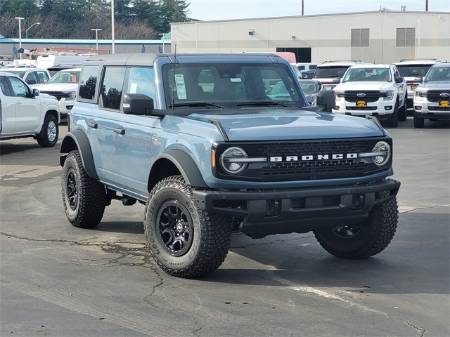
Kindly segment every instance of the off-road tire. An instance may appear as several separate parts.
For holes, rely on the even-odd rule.
[[[425,120],[422,118],[418,117],[414,117],[414,128],[424,128],[425,124]]]
[[[407,100],[405,97],[404,104],[398,110],[398,120],[403,122],[407,120]]]
[[[328,252],[336,257],[348,259],[365,259],[377,254],[384,250],[390,243],[396,231],[398,220],[398,209],[397,202],[395,197],[391,197],[373,208],[366,222],[362,224],[360,232],[354,238],[342,238],[338,236],[333,232],[333,228],[322,229],[314,232],[316,238],[321,246]]]
[[[192,197],[192,191],[181,176],[171,176],[160,181],[151,191],[147,204],[144,225],[147,244],[151,255],[162,270],[173,276],[185,278],[195,278],[203,276],[216,270],[223,262],[229,250],[232,227],[231,222],[229,218],[211,214],[199,208],[194,201]],[[193,241],[188,251],[183,255],[177,257],[172,255],[157,236],[159,235],[159,224],[157,224],[158,213],[163,204],[170,200],[175,200],[183,206],[189,213],[192,220],[193,228]]]
[[[63,168],[63,174],[61,182],[61,187],[63,203],[66,215],[71,224],[77,227],[86,228],[94,228],[99,224],[102,218],[107,201],[106,193],[104,185],[100,183],[96,180],[89,177],[83,166],[81,157],[78,151],[71,151],[65,160]],[[68,197],[68,177],[71,172],[75,178],[78,195],[75,209],[71,209]]]
[[[53,147],[57,143],[59,135],[59,130],[57,118],[52,114],[47,114],[45,118],[43,123],[42,128],[39,134],[37,134],[36,139],[39,145],[43,147]],[[53,139],[49,139],[48,127],[52,122],[55,128],[56,134]]]
[[[386,125],[390,127],[396,128],[398,127],[399,115],[399,104],[398,99],[395,105],[394,110],[390,117],[389,118],[386,123]]]

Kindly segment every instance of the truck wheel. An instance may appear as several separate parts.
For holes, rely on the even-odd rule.
[[[36,137],[39,145],[43,147],[53,147],[57,143],[59,134],[59,129],[57,119],[53,114],[47,114],[44,120],[41,131]]]
[[[403,106],[399,108],[398,113],[398,120],[401,121],[406,121],[407,119],[407,109],[406,104],[407,106],[406,100],[405,98]]]
[[[374,207],[370,214],[368,219],[363,223],[355,225],[342,225],[320,230],[314,232],[316,238],[321,246],[329,253],[337,257],[349,259],[365,259],[377,254],[384,250],[390,243],[396,231],[398,220],[398,208],[396,198],[393,197]]]
[[[63,174],[61,184],[63,203],[66,215],[71,224],[77,227],[86,228],[92,228],[98,225],[102,219],[106,203],[106,198],[105,187],[97,181],[89,177],[84,169],[80,155],[78,151],[71,151],[68,155],[64,163],[63,170]]]
[[[210,214],[203,210],[199,209],[193,200],[191,188],[187,186],[181,176],[171,176],[160,181],[152,190],[148,200],[144,225],[147,243],[151,254],[159,266],[167,273],[174,276],[186,278],[193,278],[203,276],[216,270],[222,263],[227,255],[230,243],[232,226],[228,218]]]
[[[425,122],[423,118],[418,117],[414,117],[414,128],[424,128]]]

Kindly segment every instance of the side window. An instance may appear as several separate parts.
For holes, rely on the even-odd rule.
[[[97,77],[98,79],[99,67],[97,66],[85,66],[82,71],[80,77],[79,94],[79,98],[87,100],[94,100],[96,95]]]
[[[38,71],[40,72],[36,72],[38,80],[38,83],[43,83],[47,82],[49,78],[48,77],[47,73],[42,71]]]
[[[30,96],[29,88],[19,79],[15,77],[9,77],[10,82],[14,96],[20,97],[24,97],[25,98]]]
[[[143,94],[155,100],[156,96],[155,82],[154,77],[154,72],[153,68],[147,67],[130,67],[128,71],[128,81],[126,85],[125,92],[131,94]]]
[[[110,109],[120,110],[120,106],[123,88],[126,67],[121,67],[111,66],[105,68],[102,86],[101,87],[101,93],[102,107]]]
[[[14,96],[10,83],[7,78],[8,77],[2,76],[0,78],[0,91],[6,96]]]
[[[33,85],[38,83],[35,71],[30,71],[25,79],[25,82],[30,85]]]

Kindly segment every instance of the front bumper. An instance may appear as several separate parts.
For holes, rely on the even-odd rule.
[[[196,190],[192,193],[197,206],[212,213],[234,216],[242,219],[242,231],[252,237],[257,238],[273,234],[279,234],[295,232],[301,233],[308,232],[318,227],[342,224],[348,224],[357,223],[365,220],[375,205],[397,194],[401,183],[391,179],[386,179],[375,183],[360,185],[278,190],[247,190],[243,191],[217,190]]]
[[[67,117],[68,113],[69,114],[73,107],[75,103],[75,101],[73,100],[67,100],[64,98],[63,98],[59,100],[59,111],[62,117]]]
[[[417,96],[414,100],[414,116],[417,117],[427,119],[433,119],[446,120],[450,119],[450,107],[440,107],[438,102],[431,102],[423,98],[417,98]]]
[[[342,98],[336,100],[336,105],[332,112],[337,113],[356,116],[375,116],[380,119],[389,118],[391,117],[393,113],[395,108],[396,100],[384,100],[381,98],[374,102],[367,102],[365,108],[358,108],[356,102],[349,102]]]

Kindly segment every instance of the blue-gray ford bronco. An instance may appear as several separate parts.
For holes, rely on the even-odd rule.
[[[255,239],[275,234],[313,232],[322,247],[337,257],[352,259],[367,258],[381,252],[392,240],[397,227],[398,211],[396,197],[400,183],[387,177],[392,175],[392,139],[375,119],[337,115],[317,110],[331,110],[329,90],[318,100],[319,109],[309,107],[290,65],[280,57],[268,54],[200,55],[102,55],[91,59],[82,68],[77,102],[70,113],[69,132],[62,142],[60,162],[63,167],[62,180],[62,198],[67,218],[74,226],[91,229],[100,223],[105,209],[115,199],[128,206],[138,202],[146,205],[144,224],[148,250],[160,267],[169,274],[188,278],[199,277],[217,269],[227,256],[232,231],[240,231]]]

